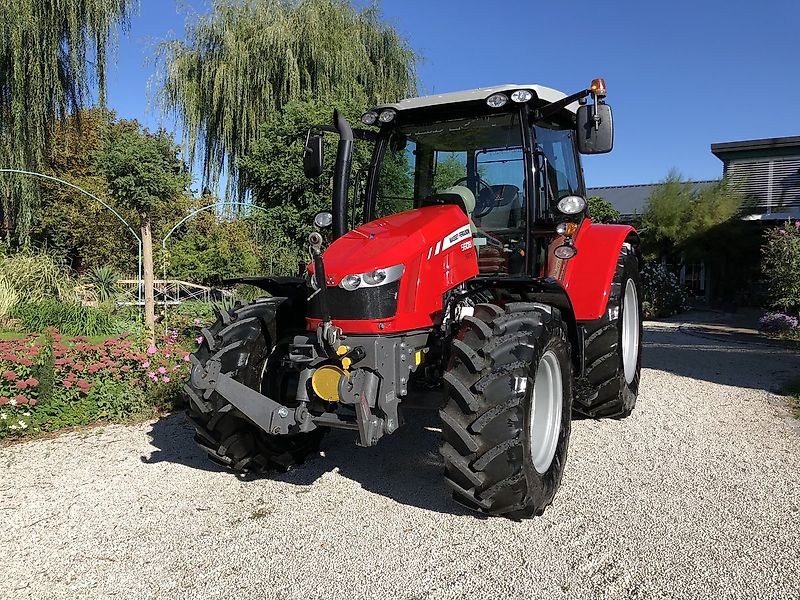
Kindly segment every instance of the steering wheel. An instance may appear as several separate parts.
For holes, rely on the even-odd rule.
[[[490,212],[495,207],[494,200],[494,192],[492,186],[480,177],[478,179],[478,193],[476,197],[476,205],[472,213],[472,218],[481,218]],[[468,181],[468,177],[461,177],[451,185],[454,186],[459,185]]]

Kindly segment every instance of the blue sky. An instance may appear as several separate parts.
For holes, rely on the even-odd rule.
[[[693,180],[720,177],[722,163],[710,153],[710,143],[800,134],[800,120],[795,107],[800,91],[796,38],[800,15],[799,0],[707,0],[655,2],[646,0],[577,0],[572,2],[524,0],[491,1],[382,0],[383,14],[424,57],[419,69],[421,93],[438,93],[508,82],[544,84],[572,94],[598,76],[605,77],[615,118],[615,148],[612,154],[583,158],[588,186],[621,185],[661,181],[672,167]],[[166,36],[182,36],[186,9],[204,11],[209,0],[179,0],[180,14],[174,0],[141,0],[141,9],[128,34],[123,36],[109,78],[109,104],[124,118],[138,118],[151,127],[160,123],[160,115],[148,103],[147,85],[154,68],[146,62],[153,42]]]

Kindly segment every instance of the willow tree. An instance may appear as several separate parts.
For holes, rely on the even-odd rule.
[[[394,28],[382,21],[376,6],[359,11],[345,0],[213,0],[211,13],[188,23],[185,39],[164,42],[160,47],[161,71],[160,91],[164,109],[176,115],[183,127],[191,163],[198,157],[202,159],[204,183],[215,186],[223,169],[227,166],[229,191],[244,193],[243,186],[237,186],[238,159],[248,154],[261,123],[291,100],[364,97],[365,103],[399,99],[416,90],[416,54]]]
[[[96,84],[103,102],[105,92],[105,69],[107,54],[114,41],[117,28],[127,26],[129,17],[138,0],[26,0],[22,2],[3,0],[0,4],[0,42],[2,49],[0,56],[0,166],[39,171],[47,155],[54,123],[85,104]],[[4,225],[7,233],[14,229],[20,239],[27,239],[30,230],[35,191],[29,179],[5,176],[2,189]]]

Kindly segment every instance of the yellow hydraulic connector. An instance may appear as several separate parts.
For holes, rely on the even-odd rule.
[[[423,362],[425,349],[421,350],[416,351],[415,358],[415,362],[417,366],[421,364]]]
[[[342,356],[348,352],[349,348],[345,345],[341,345],[337,348],[336,353],[338,356]]]
[[[316,370],[313,374],[311,380],[313,390],[316,395],[329,402],[335,402],[339,401],[339,383],[343,377],[348,377],[348,373],[339,367],[334,365],[324,365]]]

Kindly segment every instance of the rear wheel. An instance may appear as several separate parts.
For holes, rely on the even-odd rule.
[[[473,316],[464,318],[460,330],[452,344],[452,357],[444,377],[447,399],[441,412],[443,442],[441,450],[446,466],[446,479],[457,501],[477,511],[519,519],[541,514],[552,501],[561,481],[568,446],[572,398],[572,371],[567,331],[557,309],[530,303],[510,303],[503,308],[492,304],[477,305]]]
[[[273,341],[280,337],[280,328],[275,324],[276,306],[272,300],[261,300],[256,302],[239,304],[230,311],[221,311],[219,317],[212,327],[203,330],[203,341],[199,349],[192,355],[193,373],[184,391],[189,407],[188,413],[196,428],[195,441],[206,450],[213,461],[238,471],[264,472],[272,469],[285,470],[304,461],[307,456],[318,451],[321,439],[326,430],[321,428],[308,433],[299,433],[292,435],[270,435],[259,428],[216,392],[195,387],[192,383],[206,368],[210,361],[220,361],[221,372],[279,402],[291,405],[290,382],[286,382],[287,372],[282,367],[282,359],[287,345]]]
[[[626,243],[621,250],[610,292],[606,311],[600,319],[585,324],[585,375],[587,384],[585,393],[575,398],[575,411],[584,415],[595,418],[607,417],[618,418],[627,417],[635,407],[640,379],[642,323],[641,288],[638,261],[631,246]]]

